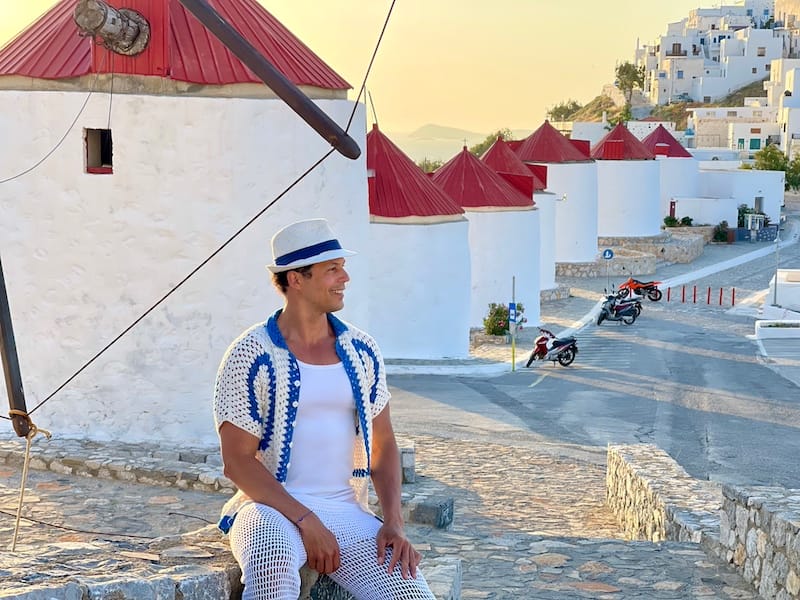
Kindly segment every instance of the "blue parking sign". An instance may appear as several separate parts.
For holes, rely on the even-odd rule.
[[[516,313],[516,303],[512,302],[510,303],[509,304],[509,323],[515,323],[517,314]]]
[[[609,249],[605,249],[602,254],[602,258],[607,260],[612,259],[614,255],[613,250]]]

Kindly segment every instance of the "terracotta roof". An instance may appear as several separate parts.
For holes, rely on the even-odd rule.
[[[546,120],[542,125],[527,138],[523,142],[516,150],[517,155],[524,162],[560,163],[569,162],[584,162],[590,160],[589,156],[576,147]]]
[[[646,160],[655,158],[653,153],[646,147],[620,122],[598,142],[592,149],[591,156],[596,159],[619,160]]]
[[[464,147],[462,151],[435,172],[432,180],[443,189],[464,208],[531,208],[533,204],[532,197],[524,194],[506,181]]]
[[[458,204],[439,187],[406,155],[387,137],[378,128],[376,124],[366,138],[367,154],[367,168],[375,174],[369,177],[369,201],[370,215],[388,218],[450,216],[455,215],[461,218],[464,212]]]
[[[18,75],[43,79],[58,79],[71,78],[93,73],[114,73],[165,77],[176,80],[209,85],[255,82],[262,82],[191,15],[178,0],[107,0],[110,5],[136,10],[147,19],[151,27],[151,39],[146,50],[136,56],[130,57],[112,53],[95,44],[92,38],[81,36],[72,18],[76,0],[61,0],[47,12],[0,50],[0,75]],[[327,65],[255,0],[207,0],[211,5],[282,73],[296,85],[305,85],[328,89],[350,89],[350,85]]]
[[[483,155],[481,159],[484,163],[522,192],[529,196],[535,191],[541,191],[545,189],[545,183],[538,178],[520,159],[502,138],[498,138],[495,142]]]
[[[692,156],[674,137],[663,125],[660,125],[642,140],[642,144],[654,154],[657,154],[656,149],[656,145],[666,145],[666,155],[670,157],[692,158]]]

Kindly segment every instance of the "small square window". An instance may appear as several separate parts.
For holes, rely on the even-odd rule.
[[[757,68],[755,67],[752,68],[752,73],[755,74],[757,73]]]
[[[737,111],[733,110],[731,111],[727,111],[726,117],[737,117]]]
[[[85,164],[87,173],[100,174],[109,174],[113,173],[113,148],[112,133],[110,129],[84,129],[85,147]]]
[[[679,79],[683,79],[684,77],[684,73],[682,70],[678,70],[676,74],[676,78]]]

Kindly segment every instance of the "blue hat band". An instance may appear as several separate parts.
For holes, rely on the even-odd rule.
[[[316,256],[324,252],[343,249],[338,240],[334,239],[312,245],[283,255],[275,259],[275,264],[279,266],[285,266],[295,262]]]

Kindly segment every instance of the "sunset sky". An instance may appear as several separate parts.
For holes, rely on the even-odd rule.
[[[696,0],[608,0],[602,3],[595,0],[398,0],[368,83],[381,129],[405,133],[429,123],[487,133],[500,128],[533,129],[540,124],[548,107],[571,97],[584,104],[600,93],[603,84],[612,81],[616,61],[633,61],[637,39],[646,44],[665,32],[667,23],[682,19],[692,8],[713,6]],[[348,81],[357,93],[391,2],[387,0],[259,0],[262,4]],[[1,0],[0,45],[5,43],[54,4],[54,0]],[[125,6],[121,0],[113,0],[112,5]]]

